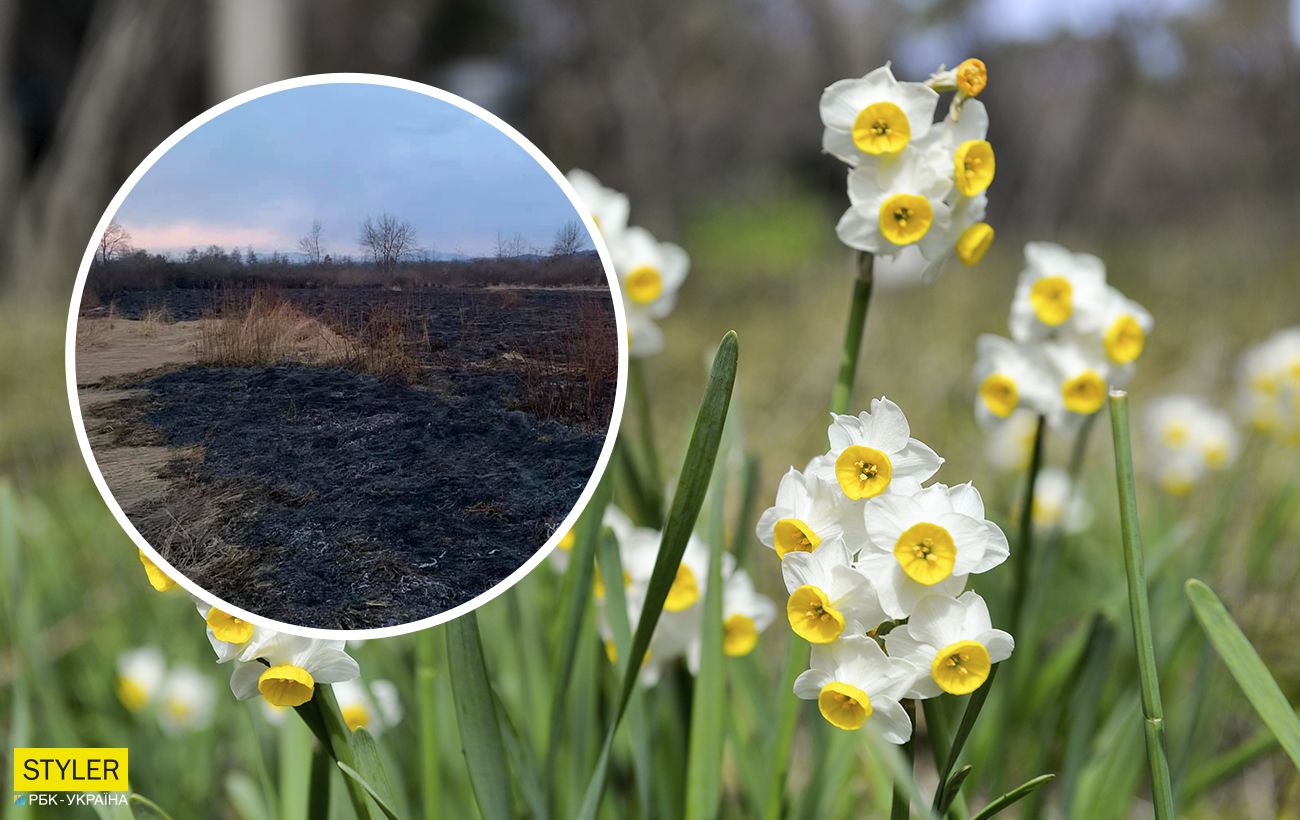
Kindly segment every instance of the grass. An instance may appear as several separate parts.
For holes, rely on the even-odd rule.
[[[311,356],[337,356],[342,354],[334,340],[334,336],[322,322],[308,315],[270,289],[262,288],[247,294],[231,291],[225,293],[213,319],[201,325],[196,343],[196,353],[199,363],[214,366],[263,366],[290,361],[301,361]]]

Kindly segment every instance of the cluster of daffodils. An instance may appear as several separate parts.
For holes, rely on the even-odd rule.
[[[1239,437],[1229,414],[1215,407],[1202,396],[1184,394],[1172,394],[1150,401],[1145,414],[1146,436],[1152,452],[1151,463],[1160,486],[1171,495],[1186,495],[1206,473],[1225,469],[1236,459],[1240,445]]]
[[[260,696],[272,706],[285,708],[301,706],[311,700],[318,683],[336,684],[359,678],[359,665],[346,653],[344,641],[320,640],[283,633],[257,626],[196,599],[195,605],[207,628],[207,636],[219,663],[233,665],[230,684],[232,692],[239,700],[249,700]]]
[[[986,681],[993,664],[1008,658],[1014,646],[1010,634],[993,628],[985,602],[973,591],[964,591],[970,577],[998,566],[1009,556],[1008,540],[998,526],[985,518],[983,501],[973,485],[923,484],[935,474],[944,460],[910,434],[909,424],[899,406],[882,397],[858,416],[834,415],[828,432],[831,450],[813,459],[803,471],[791,468],[779,483],[775,504],[760,517],[756,532],[760,541],[777,552],[788,593],[787,617],[794,634],[812,644],[811,667],[795,681],[794,694],[817,702],[824,719],[842,730],[856,730],[870,723],[886,741],[902,744],[913,729],[900,700],[972,693]]]
[[[879,256],[891,256],[914,246],[926,260],[925,277],[932,278],[954,255],[965,265],[975,265],[991,246],[994,231],[984,220],[988,189],[995,175],[995,156],[987,137],[989,122],[986,107],[976,99],[987,83],[986,67],[978,59],[968,59],[952,70],[940,70],[924,82],[899,82],[887,64],[861,78],[840,80],[825,89],[820,102],[824,150],[849,165],[848,190],[850,206],[837,225],[838,237],[848,246]],[[934,122],[941,91],[956,91],[944,120]]]
[[[191,666],[183,664],[168,667],[163,655],[157,647],[147,646],[123,652],[117,659],[116,689],[119,700],[130,711],[136,713],[152,712],[165,732],[173,734],[204,729],[211,725],[215,701],[213,682]]]
[[[332,684],[345,723],[353,730],[364,727],[374,735],[401,720],[402,712],[395,685],[387,681],[361,682],[359,664],[346,652],[345,642],[296,636],[260,627],[194,598],[194,605],[205,623],[207,637],[219,663],[233,666],[229,686],[238,700],[260,699],[268,718],[277,722],[288,708],[300,706],[311,700],[318,684]],[[118,659],[118,697],[127,708],[137,712],[156,702],[160,703],[159,719],[167,729],[201,728],[210,722],[213,704],[212,683],[191,667],[177,668],[167,673],[162,654],[155,647],[130,651]],[[138,554],[151,587],[163,593],[178,585],[142,551]]]
[[[625,305],[631,355],[637,357],[653,355],[663,348],[663,337],[657,322],[668,316],[675,305],[677,293],[689,270],[689,258],[684,250],[675,244],[659,241],[646,229],[628,224],[629,204],[627,196],[604,186],[590,173],[575,169],[568,174],[568,180],[592,216],[609,250]]]
[[[977,339],[977,361],[973,372],[977,386],[976,413],[982,425],[990,428],[1004,424],[1022,409],[1045,418],[1054,429],[1069,430],[1102,408],[1109,388],[1128,382],[1153,324],[1149,312],[1107,283],[1104,264],[1095,256],[1073,252],[1051,243],[1033,242],[1025,246],[1026,266],[1020,276],[1010,312],[1011,339],[985,333]]]
[[[1241,411],[1252,427],[1262,432],[1274,434],[1291,445],[1300,445],[1300,326],[1279,331],[1266,341],[1250,349],[1240,358],[1239,369]]]
[[[708,579],[709,546],[692,534],[679,565],[654,632],[640,674],[643,683],[652,686],[675,661],[684,660],[692,674],[699,670],[703,605]],[[770,625],[775,616],[775,604],[757,592],[750,576],[736,565],[731,555],[724,553],[722,571],[723,653],[733,657],[748,655],[757,644],[759,634]],[[656,529],[636,526],[623,512],[612,506],[606,509],[603,524],[613,532],[618,544],[628,622],[634,626],[639,621],[649,582],[661,547],[662,533]],[[607,589],[598,570],[594,586],[599,630],[611,664],[618,660],[609,617]],[[560,542],[552,560],[557,569],[564,570],[575,539],[570,531]]]

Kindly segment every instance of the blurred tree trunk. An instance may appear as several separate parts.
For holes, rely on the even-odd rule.
[[[211,16],[210,81],[213,102],[218,102],[258,86],[294,76],[300,71],[303,27],[297,0],[210,0],[209,12]]]
[[[59,102],[58,125],[51,141],[16,183],[17,198],[0,247],[0,280],[10,290],[33,296],[61,294],[68,290],[97,221],[124,177],[124,170],[143,160],[146,152],[181,123],[176,122],[182,87],[190,73],[186,64],[197,52],[195,36],[201,16],[196,0],[121,0],[97,5],[66,98]]]

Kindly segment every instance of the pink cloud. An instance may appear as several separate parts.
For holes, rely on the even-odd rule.
[[[125,224],[132,237],[131,244],[151,251],[184,250],[193,247],[202,248],[213,244],[229,248],[249,246],[264,249],[286,249],[293,246],[293,241],[274,229],[257,227],[224,225],[185,220],[170,223],[151,225]]]

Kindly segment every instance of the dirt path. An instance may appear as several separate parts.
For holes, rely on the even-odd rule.
[[[155,321],[84,317],[78,321],[76,359],[79,404],[93,453],[99,468],[120,506],[128,512],[161,500],[167,493],[170,482],[159,474],[173,460],[197,457],[196,448],[171,448],[159,445],[124,441],[120,427],[107,409],[125,401],[143,396],[142,390],[114,388],[114,384],[127,377],[173,366],[182,366],[196,362],[195,344],[202,327],[209,319],[167,324]]]

